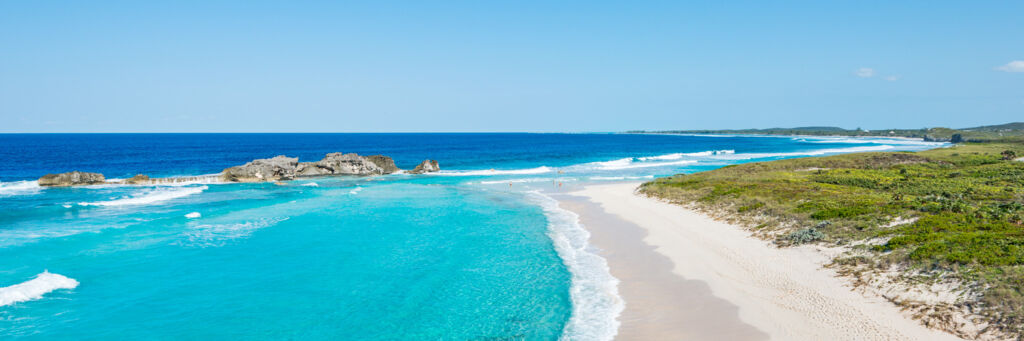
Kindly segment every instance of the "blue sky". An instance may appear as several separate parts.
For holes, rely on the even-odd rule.
[[[514,131],[619,131],[633,129],[687,129],[830,125],[871,128],[942,126],[962,127],[1024,120],[1024,0],[1000,2],[760,2],[579,2],[381,1],[358,3],[228,1],[162,2],[90,2],[0,1],[0,132],[207,132]]]

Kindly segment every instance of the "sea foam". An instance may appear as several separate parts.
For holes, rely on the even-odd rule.
[[[487,170],[477,170],[455,171],[443,171],[435,173],[429,173],[431,174],[445,176],[475,176],[498,175],[513,175],[536,174],[548,173],[555,170],[546,166],[526,169],[498,170],[493,169]]]
[[[890,145],[879,145],[877,146],[863,146],[843,148],[830,148],[805,151],[774,153],[740,153],[734,154],[716,155],[712,157],[713,159],[730,160],[736,160],[755,159],[779,157],[814,156],[832,154],[866,152],[891,150],[897,147]]]
[[[638,159],[630,157],[609,161],[593,162],[567,167],[568,170],[577,171],[607,171],[641,168],[663,167],[697,163],[697,160],[678,160],[662,162],[642,161]]]
[[[247,237],[257,230],[268,227],[289,219],[288,217],[278,217],[274,218],[264,218],[250,221],[223,223],[219,224],[199,224],[190,226],[185,232],[185,236],[188,241],[186,244],[190,246],[209,247],[223,246],[230,240]]]
[[[129,197],[107,201],[93,202],[82,202],[78,205],[87,206],[115,206],[144,205],[151,204],[173,199],[181,198],[200,193],[208,189],[208,186],[202,186],[198,187],[180,187],[158,188],[142,192]]]
[[[22,283],[6,287],[0,288],[0,306],[4,306],[20,302],[28,301],[42,298],[42,296],[55,290],[64,289],[72,289],[78,286],[79,282],[73,279],[57,274],[51,273],[44,271],[32,279]]]
[[[571,273],[571,282],[570,294],[572,302],[572,315],[563,330],[560,340],[611,340],[616,336],[620,322],[616,320],[626,306],[618,291],[619,280],[610,274],[610,270],[605,259],[588,249],[590,234],[579,222],[579,215],[560,208],[557,201],[538,192],[530,192],[530,198],[541,206],[548,220],[548,231],[558,254]]]
[[[5,197],[21,195],[29,195],[41,193],[42,188],[37,181],[15,181],[13,182],[0,182],[0,197]]]
[[[697,152],[687,153],[675,153],[656,156],[646,157],[640,157],[636,159],[642,161],[659,160],[676,160],[681,159],[685,157],[701,157],[724,154],[733,154],[736,152],[733,150],[710,150],[708,151]]]
[[[563,181],[573,181],[576,179],[570,178],[522,178],[518,179],[497,180],[489,181],[480,181],[479,184],[488,185],[498,184],[519,183],[535,183],[540,182]]]

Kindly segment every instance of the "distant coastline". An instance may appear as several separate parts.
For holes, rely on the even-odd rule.
[[[822,126],[783,128],[707,130],[632,130],[625,133],[642,134],[694,134],[705,135],[709,134],[728,135],[772,135],[795,136],[833,136],[856,137],[920,138],[926,141],[962,143],[963,142],[1024,142],[1024,122],[1013,122],[1004,124],[955,129],[938,127],[934,128],[908,129],[882,129],[868,130],[859,128],[855,129],[847,129],[838,127]]]

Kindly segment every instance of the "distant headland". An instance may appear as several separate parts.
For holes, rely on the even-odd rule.
[[[792,128],[744,129],[712,130],[671,130],[649,131],[639,130],[630,131],[626,133],[671,134],[734,134],[757,135],[797,135],[830,136],[897,137],[922,138],[927,141],[954,142],[1024,142],[1024,122],[1013,122],[1004,124],[955,129],[949,128],[891,129],[866,130],[861,128],[853,129],[825,126],[796,127]]]

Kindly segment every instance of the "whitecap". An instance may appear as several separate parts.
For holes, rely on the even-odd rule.
[[[445,176],[476,176],[499,175],[511,175],[534,174],[548,173],[555,170],[546,166],[540,166],[540,167],[525,169],[499,170],[494,169],[484,170],[447,171],[442,171],[430,174]]]
[[[0,306],[4,306],[20,302],[28,301],[42,298],[42,296],[55,290],[64,289],[74,289],[79,285],[79,281],[57,274],[51,273],[44,271],[32,279],[22,283],[6,287],[0,288]]]
[[[41,193],[42,187],[38,185],[38,181],[32,181],[0,182],[0,197],[5,197],[21,195],[31,195]]]
[[[358,187],[357,185],[357,187],[349,191],[349,194],[354,195],[358,193],[362,190],[362,187]]]
[[[726,160],[735,160],[754,159],[780,157],[811,156],[816,156],[830,154],[883,151],[895,149],[897,147],[890,145],[879,145],[877,146],[865,146],[842,148],[832,148],[793,152],[773,153],[748,153],[728,154],[716,155],[711,158]]]
[[[664,162],[638,162],[633,158],[623,158],[621,159],[609,161],[587,163],[568,167],[568,169],[579,171],[602,171],[619,170],[641,168],[662,167],[683,165],[697,163],[697,160],[679,160]]]
[[[188,241],[188,245],[205,247],[208,246],[220,246],[230,240],[247,237],[257,230],[271,226],[289,219],[286,217],[281,218],[265,218],[251,221],[224,223],[220,224],[200,224],[191,226],[186,230],[185,235]]]
[[[193,212],[186,214],[185,217],[191,219],[199,218],[201,217],[201,213],[197,212]]]
[[[200,193],[208,189],[208,186],[201,186],[199,187],[180,187],[160,188],[144,191],[128,197],[108,201],[92,202],[82,202],[78,205],[87,206],[116,206],[139,205],[144,205],[151,204],[173,199],[181,198]]]
[[[300,184],[300,186],[313,187],[318,187],[319,185],[315,182],[306,182],[308,183],[304,183]]]
[[[681,159],[685,157],[700,157],[723,154],[733,154],[736,152],[733,150],[711,150],[707,151],[696,152],[686,153],[675,153],[656,156],[646,157],[640,157],[636,159],[640,161],[663,160],[676,160]]]
[[[493,181],[480,181],[479,184],[489,185],[490,184],[497,184],[520,183],[527,183],[542,182],[557,181],[553,178],[523,178],[521,179],[495,180]]]
[[[606,260],[597,254],[590,251],[588,242],[590,234],[579,222],[579,215],[560,208],[557,201],[538,192],[530,192],[532,200],[541,206],[548,219],[548,233],[554,244],[558,254],[571,273],[571,282],[570,295],[572,302],[572,315],[563,330],[560,340],[612,340],[617,333],[619,325],[618,317],[624,309],[625,304],[618,292],[619,280],[612,276]]]

